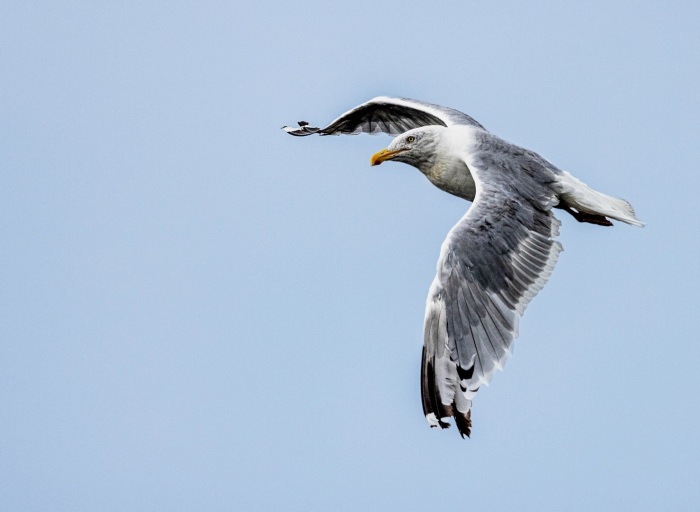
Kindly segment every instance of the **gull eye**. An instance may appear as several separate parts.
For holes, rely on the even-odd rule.
[[[411,143],[415,142],[416,139],[415,136],[411,136],[407,137],[406,141],[409,143]]]

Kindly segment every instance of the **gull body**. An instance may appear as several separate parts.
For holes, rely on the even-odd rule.
[[[378,97],[348,111],[324,128],[314,128],[301,121],[298,129],[285,127],[285,131],[296,136],[377,133],[396,135],[390,145],[372,156],[371,165],[393,160],[414,166],[441,190],[472,202],[468,211],[450,231],[441,248],[435,277],[431,285],[426,303],[421,380],[423,410],[430,426],[447,428],[452,417],[462,436],[470,436],[472,400],[481,386],[489,382],[494,371],[503,367],[518,332],[519,321],[527,305],[549,279],[562,247],[556,239],[560,224],[552,212],[553,207],[563,210],[581,221],[611,227],[610,218],[641,227],[631,206],[625,201],[596,191],[535,153],[499,138],[469,116],[453,109],[405,98]]]
[[[505,141],[480,127],[465,125],[455,125],[450,127],[434,126],[412,129],[394,139],[384,152],[376,153],[371,162],[373,166],[389,160],[406,163],[415,167],[428,178],[433,185],[451,194],[473,202],[476,194],[476,186],[470,167],[476,167],[473,157],[479,153],[480,147],[492,153],[498,152],[500,156],[522,164],[535,163],[540,167],[539,172],[547,175],[551,180],[548,184],[554,195],[554,207],[570,210],[581,222],[606,223],[601,217],[607,217],[634,225],[643,226],[636,218],[632,207],[625,201],[595,191],[569,173],[560,170],[535,153]],[[405,141],[410,137],[416,138],[412,144]],[[497,173],[503,169],[496,167]],[[584,213],[578,218],[576,213]]]

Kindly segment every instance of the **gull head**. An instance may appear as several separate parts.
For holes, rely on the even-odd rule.
[[[429,126],[412,129],[395,138],[388,147],[374,154],[371,158],[371,165],[375,166],[387,161],[392,160],[409,164],[419,169],[425,169],[432,166],[437,155],[442,133],[446,128],[442,126]]]

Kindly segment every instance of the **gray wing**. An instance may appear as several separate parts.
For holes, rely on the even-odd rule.
[[[372,134],[384,133],[396,136],[411,129],[424,126],[435,125],[449,126],[458,124],[471,125],[484,129],[480,124],[468,115],[453,109],[406,98],[392,98],[381,96],[373,99],[354,108],[340,116],[324,128],[310,127],[306,121],[299,122],[299,128],[283,127],[287,133],[297,136],[305,136],[314,134],[331,135],[368,133]]]
[[[549,185],[553,172],[526,152],[511,152],[504,142],[496,151],[483,153],[469,166],[478,188],[475,202],[467,213],[454,227],[443,244],[435,278],[427,298],[421,382],[423,410],[431,426],[448,427],[447,419],[453,417],[462,436],[470,434],[471,401],[481,385],[488,383],[495,369],[500,369],[509,355],[518,330],[518,323],[527,305],[548,280],[562,247],[554,238],[558,235],[560,223],[550,212],[555,201]]]

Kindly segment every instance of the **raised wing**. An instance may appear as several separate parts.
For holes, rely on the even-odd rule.
[[[314,134],[331,135],[368,133],[371,134],[384,133],[395,136],[414,128],[432,125],[450,126],[460,124],[475,126],[484,129],[481,125],[468,115],[453,109],[406,98],[393,98],[381,96],[373,99],[356,107],[340,116],[324,128],[310,127],[306,121],[299,122],[299,128],[283,127],[287,133],[297,136],[305,136]]]
[[[453,417],[462,436],[470,434],[471,400],[481,385],[488,383],[495,369],[500,369],[509,355],[518,330],[518,323],[527,305],[548,280],[562,247],[554,238],[558,235],[560,223],[552,214],[553,194],[548,184],[552,178],[552,171],[531,155],[514,149],[505,159],[502,154],[515,148],[488,134],[483,134],[501,144],[495,152],[475,154],[469,166],[477,187],[477,194],[471,209],[452,229],[443,245],[434,280],[427,299],[421,383],[424,412],[431,426],[448,427],[447,419]]]

